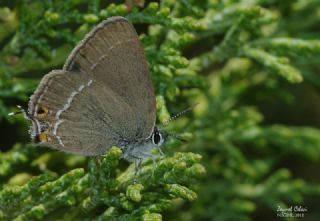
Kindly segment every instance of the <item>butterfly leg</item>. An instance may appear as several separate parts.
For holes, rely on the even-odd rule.
[[[159,147],[158,150],[161,156],[164,157],[165,157],[165,153],[163,152],[161,147]]]
[[[142,157],[143,155],[143,159],[148,158],[150,158],[152,160],[153,164],[152,176],[154,176],[154,169],[157,163],[156,164],[156,160],[159,158],[157,157],[159,156],[148,153],[141,153],[140,153]]]
[[[137,178],[140,174],[141,169],[142,159],[140,158],[136,158],[135,162],[134,160],[135,165],[135,169],[133,183],[136,184],[137,182]]]

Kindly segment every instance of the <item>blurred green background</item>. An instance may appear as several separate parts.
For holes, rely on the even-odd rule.
[[[177,198],[170,201],[166,209],[160,209],[154,217],[146,220],[217,220],[303,220],[307,221],[320,220],[320,92],[320,0],[314,0],[193,0],[133,1],[73,0],[24,0],[18,1],[0,0],[0,164],[0,192],[10,186],[29,184],[30,178],[50,171],[60,176],[74,168],[87,167],[87,159],[29,145],[28,124],[21,116],[9,117],[7,113],[17,110],[17,104],[27,107],[27,101],[42,77],[52,69],[60,69],[71,50],[94,25],[109,17],[118,15],[127,17],[135,26],[142,42],[152,75],[157,97],[158,123],[163,123],[171,116],[195,103],[199,103],[192,113],[187,114],[172,123],[168,129],[188,139],[187,144],[169,140],[164,149],[167,156],[172,156],[176,152],[193,152],[201,155],[206,174],[202,179],[198,179],[189,186],[197,195],[197,199],[189,202]],[[76,220],[65,215],[61,217],[47,214],[30,218],[20,216],[20,220]],[[308,211],[292,212],[292,216],[305,216],[302,218],[293,218],[278,212],[278,208],[291,208],[299,205]],[[5,220],[6,203],[0,199],[0,216]],[[117,174],[121,174],[129,165],[121,161]],[[94,220],[97,212],[87,216],[88,220]],[[119,210],[117,215],[112,216],[114,221],[124,211]],[[135,214],[131,212],[132,220],[141,220]],[[66,215],[69,210],[54,209]],[[131,220],[125,215],[124,220]]]

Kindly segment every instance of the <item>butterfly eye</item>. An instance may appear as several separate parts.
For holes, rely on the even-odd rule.
[[[156,131],[157,132],[154,132],[152,136],[152,140],[153,144],[159,146],[163,144],[164,140],[160,132]]]

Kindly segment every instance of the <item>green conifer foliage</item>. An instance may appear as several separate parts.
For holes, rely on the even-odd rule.
[[[320,177],[318,171],[320,163],[320,77],[319,73],[320,45],[320,0],[286,0],[171,0],[149,1],[133,0],[129,1],[75,0],[28,0],[18,1],[0,0],[0,182],[0,220],[100,220],[140,220],[149,221],[172,220],[186,221],[201,220],[299,220],[278,215],[277,208],[287,208],[300,205],[309,209],[303,213],[306,220],[320,220]],[[173,121],[166,129],[187,140],[186,144],[172,138],[164,147],[165,156],[158,158],[154,163],[151,159],[143,161],[140,172],[135,176],[135,165],[122,161],[119,147],[113,147],[99,158],[89,158],[62,153],[33,145],[28,138],[28,125],[22,116],[9,117],[8,112],[16,111],[15,104],[26,106],[29,97],[35,89],[42,76],[53,69],[60,69],[72,49],[94,25],[111,16],[123,16],[130,20],[136,27],[146,55],[154,84],[157,102],[157,121],[163,124],[176,113],[198,102],[193,111]]]

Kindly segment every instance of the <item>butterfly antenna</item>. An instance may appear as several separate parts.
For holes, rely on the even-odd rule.
[[[181,135],[175,134],[170,134],[172,133],[168,134],[168,136],[174,137],[174,138],[183,143],[186,143],[188,141],[180,136]]]
[[[178,113],[171,117],[166,121],[164,123],[159,129],[161,130],[161,128],[168,126],[170,122],[187,113],[192,111],[199,103],[195,103],[186,109]],[[181,142],[185,143],[188,141],[180,136],[181,135],[165,132],[168,137],[172,137],[180,141]]]
[[[169,125],[170,122],[187,113],[192,111],[199,103],[196,103],[194,104],[188,108],[178,113],[171,117],[166,121],[165,121],[163,125],[164,127]]]

